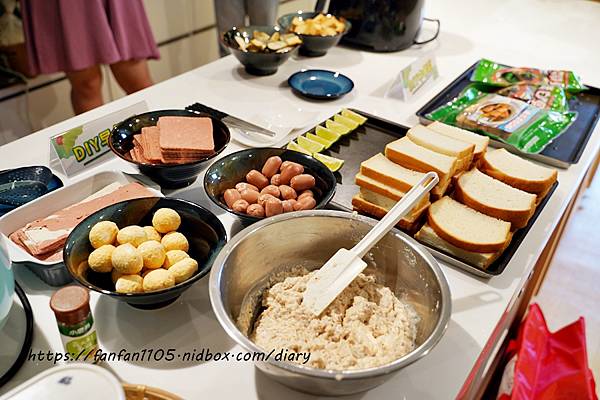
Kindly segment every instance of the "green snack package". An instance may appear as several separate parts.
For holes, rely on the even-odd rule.
[[[520,100],[491,93],[486,93],[470,85],[458,97],[426,115],[428,119],[438,121],[484,134],[509,144],[526,153],[539,153],[553,140],[565,131],[577,117],[577,112],[559,112],[537,108]]]
[[[535,85],[524,83],[522,83],[502,88],[495,93],[505,96],[521,100],[529,104],[538,108],[551,110],[561,112],[565,112],[569,110],[568,107],[567,95],[564,89],[558,86],[542,85]]]
[[[586,89],[579,77],[570,71],[560,70],[543,70],[534,68],[516,67],[505,66],[486,59],[481,59],[477,65],[470,79],[472,81],[497,86],[505,87],[520,83],[525,83],[537,85],[548,85],[561,87],[570,92],[578,92]]]

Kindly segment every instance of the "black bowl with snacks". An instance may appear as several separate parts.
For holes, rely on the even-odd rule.
[[[221,121],[206,114],[185,110],[162,110],[153,111],[133,116],[121,122],[114,127],[108,141],[110,149],[120,158],[136,165],[141,173],[145,174],[164,188],[177,188],[189,186],[195,181],[207,162],[215,157],[225,149],[230,140],[230,132],[227,126]],[[210,118],[212,126],[212,135],[215,149],[209,153],[191,158],[183,158],[171,162],[165,163],[156,159],[150,160],[134,156],[132,152],[137,151],[136,139],[145,127],[155,127],[161,117],[175,117]],[[154,150],[159,145],[154,141]]]
[[[323,209],[334,196],[336,188],[336,180],[334,175],[324,164],[310,156],[299,152],[281,148],[254,148],[236,152],[228,155],[213,163],[206,172],[204,179],[204,187],[208,196],[216,205],[240,218],[243,224],[248,225],[275,214],[271,214],[270,205],[267,200],[257,199],[246,199],[246,192],[239,196],[249,204],[245,212],[236,206],[230,207],[225,198],[226,191],[232,189],[237,192],[236,185],[250,183],[247,178],[249,172],[253,170],[262,174],[263,168],[270,158],[279,158],[283,163],[278,167],[277,175],[284,176],[279,169],[285,169],[286,163],[294,163],[302,166],[303,171],[286,183],[276,182],[274,177],[267,178],[269,182],[267,186],[253,182],[260,192],[267,191],[277,185],[280,194],[271,194],[283,204],[286,199],[295,199],[295,203],[289,200],[285,203],[293,209],[284,208],[272,211],[278,214],[283,212],[298,211],[305,209]],[[309,182],[310,192],[303,193],[308,189],[303,189],[304,178],[311,180],[305,175],[311,175],[314,179],[314,186]],[[263,212],[254,213],[254,208],[260,209],[257,203],[262,203]],[[311,195],[314,201],[302,199]],[[295,186],[298,190],[290,191],[291,186]],[[290,171],[289,175],[295,174]],[[270,176],[272,172],[265,175]]]
[[[312,57],[316,57],[325,55],[329,49],[337,45],[341,39],[351,28],[351,23],[343,18],[338,18],[330,14],[324,14],[312,11],[297,11],[297,12],[284,15],[278,19],[278,23],[284,32],[295,33],[301,38],[302,44],[299,51],[301,55]]]
[[[280,65],[287,61],[293,53],[300,46],[301,41],[297,35],[284,33],[279,26],[253,26],[235,27],[223,33],[221,38],[222,42],[241,63],[249,74],[262,76],[276,73]]]
[[[63,254],[64,263],[73,278],[78,282],[89,289],[125,302],[137,308],[150,309],[160,308],[176,300],[182,293],[208,273],[216,256],[227,241],[227,235],[224,227],[214,214],[200,206],[188,201],[173,198],[151,197],[130,200],[111,205],[91,215],[76,226],[67,239]],[[114,267],[114,257],[112,257],[113,271],[99,272],[90,267],[90,254],[95,250],[90,241],[90,231],[98,222],[109,221],[115,223],[119,230],[134,225],[145,227],[153,226],[153,217],[157,210],[165,208],[173,209],[180,217],[180,224],[176,231],[184,235],[187,240],[189,249],[186,253],[198,264],[197,270],[179,283],[169,282],[163,288],[141,292],[117,292],[115,280],[121,276]],[[147,272],[161,270],[159,274],[167,274],[171,268],[165,270],[166,260],[164,266],[154,269],[146,268],[130,275],[143,275]]]

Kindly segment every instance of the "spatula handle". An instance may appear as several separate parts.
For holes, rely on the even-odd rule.
[[[364,257],[371,248],[407,214],[412,210],[419,200],[433,188],[439,181],[438,175],[434,172],[429,172],[402,197],[392,208],[363,238],[360,242],[353,247],[351,251],[360,258]]]

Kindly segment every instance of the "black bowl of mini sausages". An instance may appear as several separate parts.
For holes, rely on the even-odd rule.
[[[250,224],[267,217],[289,212],[324,208],[332,198],[336,189],[336,178],[326,165],[306,154],[282,148],[253,148],[232,153],[213,163],[208,169],[204,178],[204,188],[210,199],[221,208],[238,216],[244,224]]]

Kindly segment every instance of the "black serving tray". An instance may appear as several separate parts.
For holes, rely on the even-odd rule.
[[[367,121],[350,134],[344,136],[329,149],[322,153],[345,160],[344,166],[334,174],[338,183],[335,195],[329,205],[333,208],[348,211],[353,211],[352,197],[358,193],[359,188],[355,183],[355,176],[359,171],[361,162],[376,154],[384,151],[386,144],[404,136],[409,128],[380,118],[358,110],[351,110],[367,117]],[[439,259],[451,265],[481,277],[488,278],[499,275],[503,272],[549,199],[558,185],[557,181],[537,207],[527,226],[515,232],[511,242],[499,258],[485,270],[469,264],[443,252],[424,244],[427,249]],[[314,128],[308,132],[314,133]]]
[[[578,116],[572,125],[560,136],[551,143],[539,154],[532,154],[521,152],[514,147],[493,139],[490,140],[498,147],[503,147],[516,154],[561,168],[566,168],[578,162],[600,116],[600,89],[588,86],[588,89],[572,96],[569,101],[569,110],[578,112]],[[470,78],[477,64],[475,63],[415,113],[424,125],[432,122],[425,116],[429,113],[457,97],[463,89],[471,83]]]

